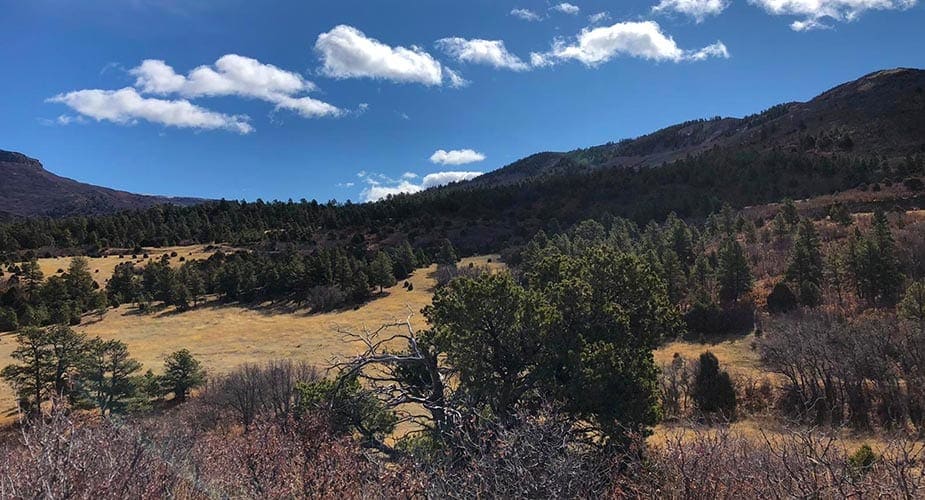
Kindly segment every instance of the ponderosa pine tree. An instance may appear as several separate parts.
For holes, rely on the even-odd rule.
[[[51,360],[51,352],[48,350],[44,331],[35,327],[28,327],[19,331],[16,336],[17,347],[11,354],[12,358],[19,363],[5,366],[0,375],[15,390],[21,408],[28,413],[36,411],[49,393],[53,385],[54,372]]]
[[[440,245],[437,256],[436,261],[437,264],[448,265],[455,265],[459,259],[455,248],[449,239],[443,239]]]
[[[786,280],[793,284],[795,288],[799,293],[799,300],[802,305],[813,307],[819,305],[821,298],[820,292],[823,279],[823,259],[820,249],[819,237],[811,220],[805,218],[799,225],[797,236],[792,247],[788,268],[785,273]]]
[[[91,273],[88,258],[81,256],[76,256],[71,259],[68,269],[64,275],[64,279],[70,299],[74,302],[78,311],[82,312],[90,309],[95,291],[98,287]]]
[[[38,263],[34,258],[21,264],[19,276],[20,276],[20,281],[23,285],[27,293],[32,294],[40,287],[44,279],[44,275]]]
[[[736,303],[740,297],[752,289],[753,279],[744,248],[732,235],[727,235],[721,245],[718,254],[718,265],[716,271],[720,300]]]
[[[119,340],[111,340],[105,341],[99,338],[94,338],[86,343],[84,354],[79,364],[79,368],[82,397],[98,408],[103,415],[114,411],[118,412],[123,410],[125,406],[125,400],[133,396],[136,389],[133,379],[135,373],[141,369],[142,364],[130,357],[126,345]]]
[[[874,214],[872,230],[866,235],[860,238],[856,232],[855,240],[850,243],[853,253],[851,261],[852,272],[859,297],[867,301],[871,305],[880,305],[889,306],[894,305],[898,301],[903,279],[898,260],[896,256],[895,245],[886,217],[881,211]]]
[[[380,251],[369,265],[368,269],[370,284],[380,289],[380,293],[384,293],[384,288],[394,286],[397,281],[393,273],[393,264],[391,260],[385,252]]]
[[[164,392],[174,394],[175,401],[185,402],[191,390],[200,387],[205,383],[206,375],[200,364],[187,349],[182,349],[169,355],[165,360],[164,373],[159,379]]]
[[[66,326],[59,325],[43,329],[37,328],[24,328],[16,336],[18,346],[10,356],[20,363],[9,365],[3,369],[2,376],[16,391],[22,404],[27,408],[35,410],[44,401],[52,397],[64,397],[72,401],[76,398],[75,388],[70,382],[71,375],[76,371],[83,355],[85,336]]]

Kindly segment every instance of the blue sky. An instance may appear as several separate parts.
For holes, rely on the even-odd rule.
[[[567,4],[530,0],[409,1],[377,0],[302,1],[186,0],[0,0],[0,149],[17,150],[42,160],[48,170],[83,181],[141,193],[236,199],[370,199],[395,190],[412,190],[498,168],[533,152],[574,149],[643,134],[680,121],[718,115],[739,117],[784,101],[805,100],[834,85],[886,67],[925,67],[925,8],[916,0],[573,0]]]

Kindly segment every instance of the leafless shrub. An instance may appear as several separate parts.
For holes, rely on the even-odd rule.
[[[250,432],[243,434],[210,434],[197,442],[193,454],[198,473],[197,481],[212,498],[392,498],[413,496],[421,490],[423,484],[409,467],[402,464],[383,465],[365,456],[357,444],[349,437],[334,437],[320,418],[307,417],[284,424],[275,420],[256,419]]]
[[[687,416],[692,406],[690,395],[691,387],[694,377],[694,365],[680,354],[675,353],[671,363],[663,366],[660,375],[660,394],[661,406],[666,420],[675,420]]]
[[[925,277],[925,222],[919,221],[896,229],[894,234],[897,242],[898,256],[903,268],[913,281]]]
[[[743,414],[752,415],[757,415],[766,414],[772,407],[775,396],[775,390],[771,380],[763,376],[759,377],[753,376],[739,376],[734,378],[734,382],[736,387],[738,398],[738,405],[737,410]]]
[[[475,278],[483,274],[490,273],[491,271],[490,267],[486,265],[479,265],[459,266],[455,265],[439,265],[434,277],[436,282],[436,286],[440,287],[444,286],[457,277],[462,277]]]
[[[616,478],[613,496],[676,499],[805,498],[918,498],[925,493],[925,477],[921,473],[922,444],[899,438],[889,442],[870,466],[860,466],[849,458],[854,450],[845,449],[834,434],[822,434],[809,430],[791,432],[781,436],[748,437],[723,428],[688,432],[678,432],[668,436],[664,444],[654,449],[646,461],[636,460],[629,462],[625,471]]]
[[[925,381],[925,332],[914,325],[901,321],[892,315],[868,316],[849,320],[830,314],[804,313],[774,320],[759,344],[762,360],[771,370],[784,376],[786,381],[780,402],[781,408],[790,415],[818,425],[840,425],[845,422],[856,428],[863,429],[878,425],[888,428],[902,427],[909,423],[922,428],[925,405],[922,386]]]
[[[121,426],[112,421],[70,416],[61,411],[55,411],[45,420],[38,420],[24,427],[18,439],[0,450],[0,498],[38,498],[53,499],[76,498],[159,498],[184,494],[186,487],[179,473],[160,455],[137,429]]]
[[[300,382],[310,382],[318,380],[319,376],[313,366],[288,360],[279,360],[260,365],[252,363],[244,364],[225,376],[211,380],[202,397],[205,402],[220,411],[230,413],[238,424],[243,425],[246,432],[258,416],[263,415],[278,419],[284,419],[290,417],[297,402],[296,385]]]
[[[616,469],[616,456],[575,435],[573,423],[551,408],[545,407],[534,413],[520,412],[514,422],[501,427],[482,419],[464,430],[455,431],[452,438],[454,445],[447,455],[425,465],[429,470],[427,489],[428,496],[435,498],[599,498],[608,488]]]

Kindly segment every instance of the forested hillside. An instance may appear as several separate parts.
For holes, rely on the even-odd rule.
[[[539,229],[555,230],[584,219],[608,214],[623,216],[642,223],[674,213],[683,218],[702,219],[726,203],[738,207],[774,202],[786,197],[798,199],[852,189],[876,189],[877,183],[902,183],[905,179],[925,174],[925,153],[894,161],[843,155],[821,156],[773,150],[768,152],[715,149],[696,157],[651,169],[609,169],[571,175],[566,174],[498,186],[432,190],[412,195],[398,195],[374,204],[320,204],[316,202],[216,202],[187,207],[165,206],[108,216],[26,220],[0,225],[0,251],[9,252],[77,247],[91,253],[107,247],[164,246],[186,242],[248,244],[296,243],[312,248],[329,244],[347,244],[354,239],[373,246],[379,243],[396,244],[407,238],[414,247],[435,249],[443,238],[448,238],[465,254],[493,252],[524,243]],[[908,196],[917,197],[919,192],[913,189]]]
[[[634,168],[658,166],[718,148],[765,151],[778,150],[821,156],[837,154],[865,156],[892,159],[925,152],[925,117],[925,70],[899,68],[876,72],[829,90],[807,102],[783,103],[744,118],[723,118],[699,119],[672,126],[641,137],[565,153],[546,153],[535,155],[483,176],[471,183],[480,185],[503,184],[539,176],[608,168]]]

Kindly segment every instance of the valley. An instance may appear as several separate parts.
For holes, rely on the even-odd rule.
[[[0,229],[0,335],[2,432],[18,457],[11,466],[28,468],[57,449],[29,447],[42,436],[76,436],[67,482],[81,469],[119,470],[126,488],[142,491],[150,483],[181,498],[220,497],[242,488],[257,498],[270,484],[276,493],[350,491],[348,497],[447,496],[462,490],[486,497],[539,497],[551,487],[566,497],[712,498],[869,496],[885,491],[913,499],[925,492],[925,147],[925,71],[900,68],[872,73],[802,103],[783,103],[751,116],[688,121],[641,137],[567,152],[538,153],[471,180],[389,196],[374,202],[168,200],[104,191],[57,178],[24,154],[1,153],[0,169],[20,199],[39,197],[29,178],[51,179],[60,197],[45,210],[10,211]],[[375,338],[350,337],[410,318],[411,330],[394,328]],[[102,447],[117,465],[87,465]],[[535,474],[536,485],[525,487],[521,477]],[[161,475],[143,482],[141,469]],[[33,441],[14,441],[18,431]]]

